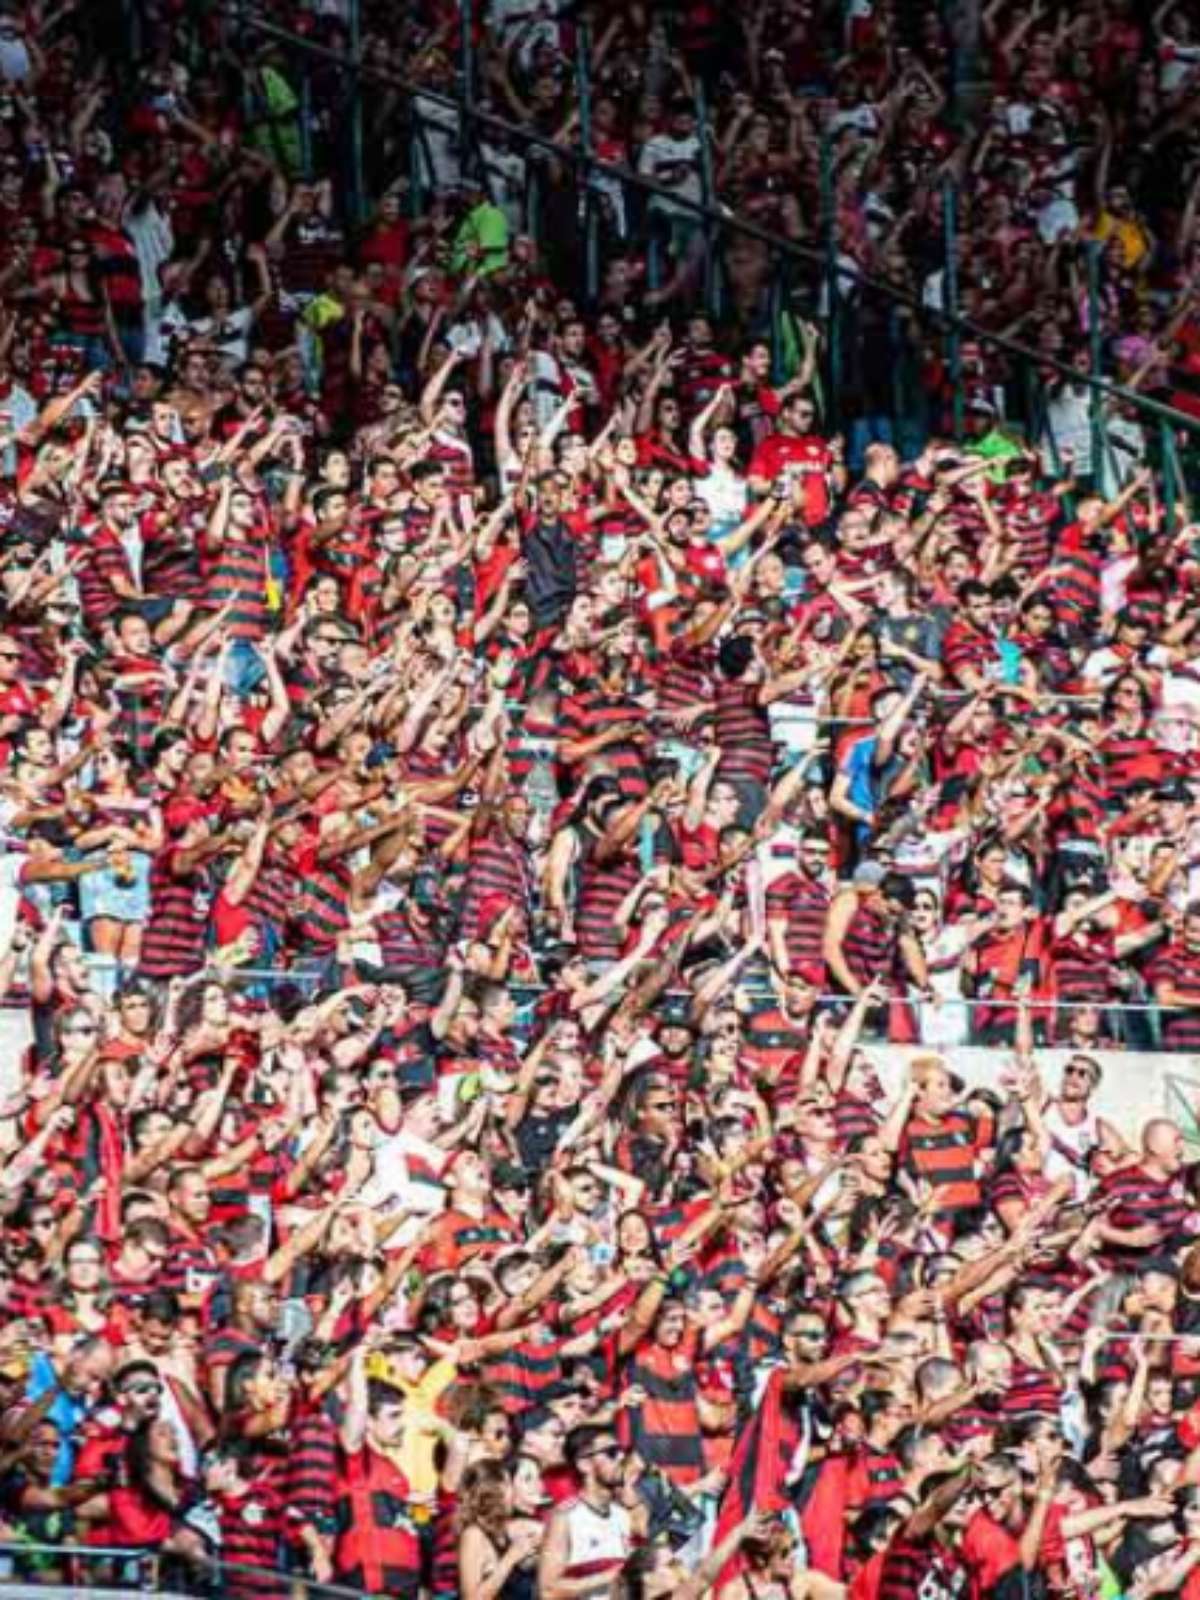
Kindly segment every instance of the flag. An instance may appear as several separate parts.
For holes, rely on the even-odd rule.
[[[719,1510],[714,1537],[714,1549],[752,1512],[775,1513],[789,1506],[785,1480],[799,1440],[799,1426],[783,1411],[783,1368],[777,1368],[770,1375],[756,1410],[740,1433],[730,1464],[730,1478]],[[739,1576],[743,1564],[740,1554],[727,1563],[716,1583],[717,1594]]]

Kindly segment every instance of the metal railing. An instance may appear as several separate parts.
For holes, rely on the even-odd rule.
[[[1132,984],[1127,996],[1116,989],[1102,1000],[1059,999],[1050,991],[1028,994],[1027,1004],[1039,1043],[1048,1047],[1067,1040],[1072,1017],[1095,1017],[1103,1047],[1194,1054],[1200,1035],[1200,1008],[1165,1007],[1154,1001],[1141,977],[1131,972]],[[867,1036],[899,1042],[945,1040],[946,1044],[986,1045],[1011,1043],[1018,1000],[1010,994],[945,995],[931,1001],[896,984],[893,992],[868,1015]],[[317,968],[207,966],[188,976],[190,982],[220,981],[230,992],[260,1002],[283,990],[312,997],[352,971],[356,981],[404,983],[404,973],[368,962],[339,961],[331,956]],[[775,1006],[778,997],[763,964],[745,969],[735,983],[750,1022]],[[515,981],[507,985],[517,1008],[515,1032],[527,1044],[539,1002],[549,990],[540,981]],[[812,1000],[816,1009],[844,1011],[852,1003],[845,993],[827,989]],[[694,992],[676,986],[666,989],[663,1000],[670,1013],[690,1007]],[[114,977],[112,959],[87,953],[86,964],[106,985]],[[1180,1020],[1188,1024],[1185,1040],[1172,1037]],[[19,1009],[14,996],[0,1006]]]
[[[218,1556],[198,1564],[167,1557],[152,1548],[46,1543],[31,1539],[0,1541],[0,1592],[35,1588],[40,1595],[52,1590],[93,1595],[137,1593],[172,1594],[200,1597],[204,1600],[244,1600],[252,1595],[255,1600],[365,1600],[361,1591],[289,1573],[222,1561]]]
[[[364,91],[371,90],[371,114],[382,131],[397,124],[410,159],[409,202],[418,211],[437,188],[435,141],[456,173],[479,166],[488,141],[521,154],[526,168],[525,221],[589,303],[597,303],[601,224],[598,186],[613,185],[640,215],[631,234],[647,248],[648,286],[654,290],[663,259],[662,209],[688,217],[704,237],[703,290],[692,298],[719,316],[728,313],[727,251],[750,246],[765,258],[757,323],[770,338],[778,376],[792,360],[799,313],[825,325],[824,375],[827,422],[850,421],[852,443],[894,429],[902,446],[930,435],[971,430],[970,380],[962,350],[971,341],[997,361],[1001,408],[996,422],[1019,425],[1052,466],[1059,466],[1059,441],[1047,421],[1057,398],[1080,391],[1088,396],[1094,475],[1107,490],[1127,478],[1137,462],[1126,459],[1130,428],[1116,425],[1113,412],[1133,413],[1146,436],[1134,444],[1164,475],[1166,525],[1171,532],[1200,448],[1200,418],[1116,382],[1104,373],[1094,342],[1091,370],[1082,372],[1068,362],[964,316],[954,302],[954,201],[949,190],[944,214],[948,298],[944,306],[927,306],[911,290],[860,268],[840,247],[830,136],[822,134],[823,201],[818,243],[792,239],[733,214],[719,200],[707,164],[699,200],[597,156],[590,132],[586,29],[576,59],[580,136],[566,143],[497,114],[479,102],[477,65],[472,48],[473,3],[461,0],[458,91],[439,90],[363,59],[357,0],[350,0],[349,52],[297,33],[248,4],[228,4],[223,14],[230,39],[243,45],[269,43],[289,54],[302,87],[321,73],[337,78],[348,136],[338,151],[351,220],[361,219],[373,152],[387,140],[363,137]],[[893,372],[894,396],[886,415],[869,410],[859,379],[861,364],[871,355]],[[949,387],[930,404],[928,373],[919,363],[930,341],[949,362]],[[1089,249],[1090,326],[1096,330],[1097,252]],[[573,220],[572,228],[548,225],[546,197],[556,198],[552,221]],[[297,96],[302,107],[312,104],[311,86]],[[708,149],[710,130],[702,124],[701,149]]]

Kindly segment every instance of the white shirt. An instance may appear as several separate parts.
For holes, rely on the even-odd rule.
[[[638,173],[672,190],[679,197],[699,203],[702,193],[699,162],[701,148],[699,138],[693,134],[681,140],[662,134],[651,137],[643,147],[638,162]],[[678,208],[656,196],[651,199],[651,208],[661,212],[676,213]],[[662,168],[677,164],[687,165],[689,170],[681,177],[660,174]]]
[[[218,322],[213,316],[206,316],[192,320],[189,324],[190,330],[198,337],[211,341],[222,355],[238,365],[246,361],[249,351],[249,336],[255,319],[249,307],[240,307],[231,311]]]
[[[726,464],[712,465],[705,476],[696,479],[694,486],[697,497],[709,507],[714,524],[719,525],[723,531],[730,531],[744,519],[749,495],[747,479]]]
[[[567,1575],[580,1569],[596,1573],[598,1579],[609,1569],[615,1574],[622,1567],[632,1551],[632,1533],[629,1512],[614,1502],[604,1515],[594,1509],[585,1499],[580,1498],[567,1503],[565,1510],[567,1526]]]
[[[30,55],[25,40],[18,31],[0,35],[0,76],[12,83],[24,83],[29,77],[31,65]]]
[[[1072,1177],[1075,1184],[1075,1199],[1085,1198],[1090,1186],[1085,1164],[1089,1154],[1099,1143],[1098,1116],[1093,1110],[1086,1111],[1083,1121],[1074,1125],[1067,1122],[1057,1100],[1051,1100],[1042,1111],[1042,1119],[1050,1143],[1044,1166],[1045,1174],[1052,1182],[1064,1176]]]

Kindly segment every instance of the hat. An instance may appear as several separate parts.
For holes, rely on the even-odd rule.
[[[688,996],[672,996],[665,1001],[660,1010],[659,1029],[661,1031],[667,1028],[682,1028],[693,1029],[690,1015],[691,1003]]]
[[[499,1161],[493,1171],[492,1184],[493,1190],[506,1189],[529,1191],[532,1187],[532,1178],[526,1169],[519,1164],[507,1161]]]

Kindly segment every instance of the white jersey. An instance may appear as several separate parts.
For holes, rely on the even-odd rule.
[[[1042,1120],[1050,1143],[1044,1173],[1053,1181],[1068,1175],[1074,1179],[1076,1200],[1085,1198],[1091,1188],[1087,1167],[1089,1158],[1099,1141],[1098,1115],[1090,1109],[1079,1123],[1068,1123],[1057,1100],[1051,1100],[1043,1109]]]
[[[599,1512],[584,1499],[578,1498],[565,1505],[568,1540],[566,1578],[576,1579],[594,1576],[598,1578],[614,1577],[621,1571],[632,1550],[632,1531],[629,1513],[621,1506],[613,1503],[605,1513]]]

